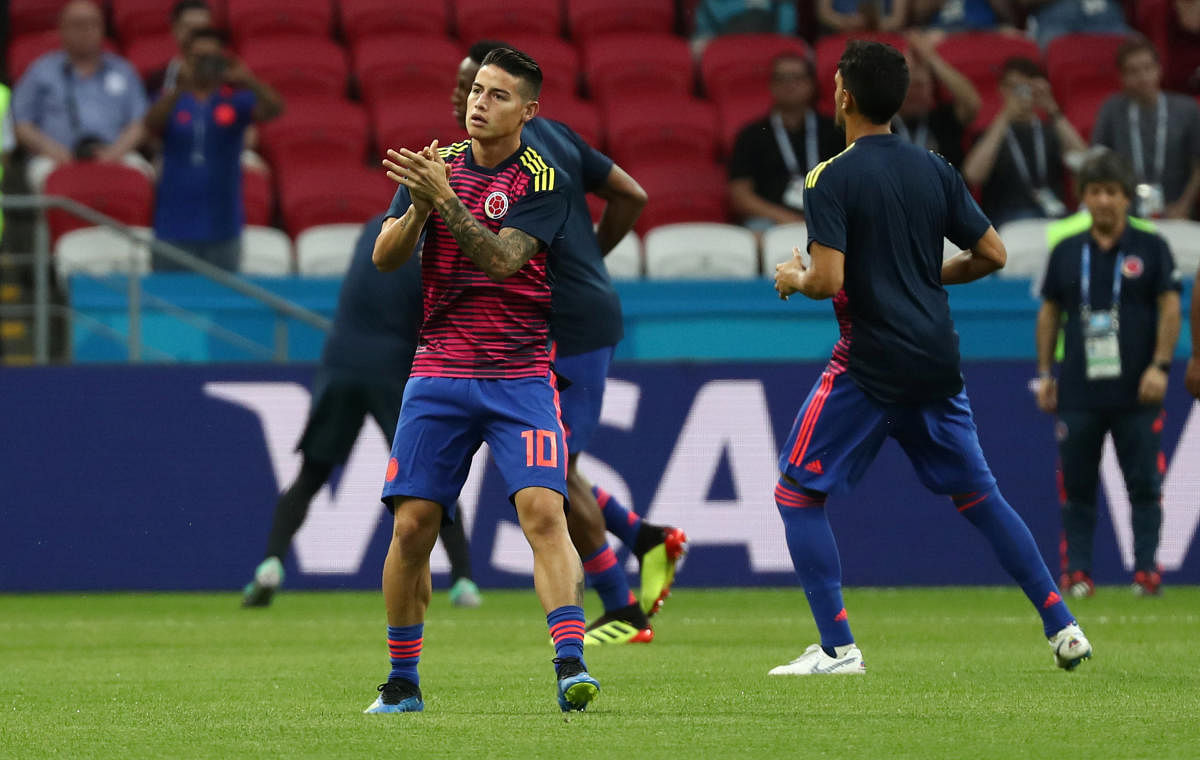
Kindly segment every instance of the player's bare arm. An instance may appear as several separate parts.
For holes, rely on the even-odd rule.
[[[629,233],[648,200],[647,194],[637,181],[619,166],[614,163],[604,184],[594,193],[608,202],[596,227],[596,235],[602,254],[606,255]]]
[[[413,254],[423,228],[432,210],[432,204],[423,196],[411,195],[411,205],[402,217],[385,219],[373,252],[372,261],[379,270],[385,272],[393,271],[403,265]],[[396,161],[402,157],[395,150],[388,150],[388,157],[383,162],[388,178],[403,185],[403,169]],[[421,150],[421,155],[430,160],[437,155],[437,141]],[[447,177],[450,169],[444,168]]]
[[[943,263],[941,279],[943,285],[962,284],[972,282],[1003,268],[1007,260],[1007,253],[1003,243],[993,227],[989,227],[983,237],[968,251],[963,251]]]
[[[1168,382],[1168,373],[1161,368],[1165,365],[1169,366],[1173,357],[1181,326],[1181,307],[1179,294],[1174,291],[1168,291],[1158,295],[1158,318],[1155,349],[1151,363],[1144,371],[1139,381],[1138,398],[1139,402],[1145,404],[1160,404],[1165,395]]]
[[[1040,306],[1036,322],[1035,339],[1037,356],[1038,382],[1036,393],[1037,405],[1041,411],[1052,414],[1057,411],[1057,383],[1052,371],[1055,351],[1061,320],[1061,306],[1056,302],[1046,299]]]
[[[817,242],[812,242],[809,251],[811,261],[810,265],[806,267],[799,247],[793,248],[793,258],[789,261],[778,264],[776,268],[775,287],[782,299],[787,300],[789,296],[799,293],[814,300],[821,300],[833,297],[842,289],[844,278],[844,253]]]
[[[503,228],[496,234],[487,229],[472,215],[454,194],[435,200],[435,207],[462,250],[489,278],[498,282],[518,272],[541,248],[541,241],[516,228]]]

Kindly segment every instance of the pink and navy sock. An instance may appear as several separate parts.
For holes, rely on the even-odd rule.
[[[986,537],[1003,568],[1016,580],[1041,616],[1047,638],[1075,621],[1059,593],[1054,580],[1026,524],[1001,495],[997,487],[993,485],[989,490],[954,495],[952,499],[959,512]]]
[[[626,508],[612,495],[598,486],[593,485],[592,491],[601,510],[605,521],[606,530],[619,538],[625,546],[631,549],[635,546],[643,519],[635,512]]]
[[[415,685],[419,685],[418,665],[423,642],[423,623],[406,626],[388,626],[388,644],[392,669],[387,680],[402,679],[410,681]]]
[[[807,491],[782,479],[775,488],[775,499],[784,523],[786,539],[795,570],[799,576],[820,635],[821,648],[830,656],[836,656],[835,647],[851,644],[854,640],[850,629],[842,595],[840,559],[834,537],[825,512],[825,498],[823,494]]]
[[[548,628],[556,650],[556,658],[578,658],[582,663],[583,653],[583,638],[585,630],[585,619],[582,607],[571,605],[564,605],[553,610],[547,616]]]
[[[606,542],[601,548],[583,560],[583,568],[590,584],[599,594],[606,612],[612,611],[630,604],[633,599],[626,575],[611,547]]]

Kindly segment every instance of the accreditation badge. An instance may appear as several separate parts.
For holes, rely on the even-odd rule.
[[[804,212],[804,201],[805,179],[803,176],[793,176],[783,194],[782,199],[782,204],[798,211]]]
[[[1165,210],[1166,203],[1164,190],[1162,184],[1150,183],[1141,183],[1136,186],[1136,198],[1137,214],[1145,218],[1160,217]]]
[[[1033,189],[1033,196],[1035,201],[1041,209],[1046,218],[1059,218],[1065,216],[1068,210],[1064,203],[1058,198],[1053,191],[1045,187],[1041,187]]]
[[[1114,379],[1121,376],[1121,362],[1117,323],[1110,312],[1087,314],[1086,322],[1083,326],[1086,362],[1086,376],[1088,380]]]

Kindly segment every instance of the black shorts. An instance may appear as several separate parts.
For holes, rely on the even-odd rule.
[[[334,369],[322,366],[314,377],[311,407],[307,423],[297,447],[306,459],[331,465],[341,465],[346,461],[360,432],[365,416],[372,415],[390,445],[393,438],[403,397],[404,381],[368,379],[360,373]]]

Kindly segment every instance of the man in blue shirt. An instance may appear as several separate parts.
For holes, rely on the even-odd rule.
[[[385,215],[379,214],[364,225],[342,284],[332,330],[325,343],[321,363],[314,380],[310,414],[297,448],[302,454],[302,466],[295,480],[278,498],[265,555],[243,592],[242,607],[267,607],[284,579],[283,561],[316,493],[327,483],[335,467],[346,462],[367,415],[373,417],[389,444],[394,436],[405,387],[411,367],[422,317],[420,257],[416,256],[395,272],[380,274],[372,262],[372,252]],[[476,607],[482,600],[472,578],[468,545],[461,521],[443,522],[439,533],[451,564],[451,601],[455,606]]]
[[[31,156],[26,169],[27,179],[32,190],[40,192],[48,175],[60,164],[75,160],[121,161],[152,175],[153,169],[135,150],[144,138],[142,118],[146,110],[146,95],[137,73],[127,61],[103,50],[104,24],[101,8],[89,0],[72,0],[62,9],[59,27],[63,50],[47,53],[36,60],[23,75],[15,88],[12,105],[18,142]]]
[[[1134,591],[1139,594],[1157,595],[1162,580],[1155,559],[1162,523],[1160,449],[1164,394],[1181,323],[1179,283],[1173,258],[1163,237],[1132,224],[1128,213],[1135,194],[1134,171],[1120,154],[1107,150],[1090,158],[1079,171],[1080,195],[1091,216],[1091,228],[1064,239],[1053,249],[1044,278],[1036,334],[1039,372],[1038,405],[1045,413],[1056,413],[1063,489],[1064,574],[1059,585],[1072,596],[1091,596],[1094,588],[1091,571],[1099,467],[1105,435],[1111,432],[1129,493],[1134,543]],[[1058,380],[1051,371],[1060,327],[1065,333],[1063,360]]]
[[[155,236],[221,268],[235,272],[240,264],[242,228],[244,224],[241,158],[245,132],[250,124],[275,118],[284,110],[281,97],[225,51],[223,33],[210,28],[193,32],[185,47],[186,59],[178,74],[176,88],[164,94],[146,114],[146,127],[163,137],[163,169],[157,193],[154,226]],[[169,262],[156,258],[155,269],[163,271],[175,268]]]
[[[825,512],[826,496],[850,491],[866,470],[887,438],[894,437],[911,460],[922,483],[933,492],[950,496],[956,508],[986,537],[1004,568],[1016,579],[1040,615],[1057,664],[1069,670],[1091,655],[1091,647],[1065,605],[1026,525],[1001,495],[981,450],[960,370],[958,344],[944,285],[971,282],[1002,268],[1007,258],[1002,242],[969,193],[961,176],[941,157],[892,135],[889,124],[905,97],[910,77],[903,55],[882,43],[851,41],[838,64],[835,95],[836,119],[846,128],[847,150],[814,168],[806,178],[810,267],[797,247],[793,259],[777,266],[776,288],[783,299],[797,293],[819,300],[831,297],[842,334],[829,363],[803,405],[780,458],[781,477],[774,491],[794,565],[801,578],[821,639],[798,658],[769,672],[773,675],[858,674],[866,671],[842,602],[840,559]],[[964,251],[943,263],[943,238]]]

